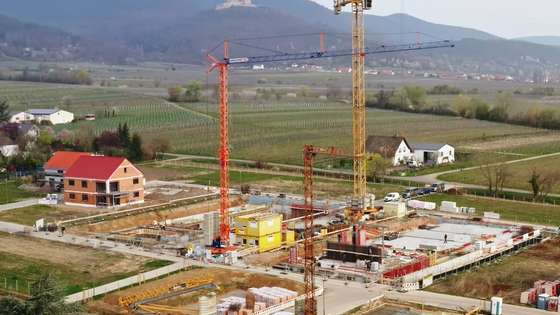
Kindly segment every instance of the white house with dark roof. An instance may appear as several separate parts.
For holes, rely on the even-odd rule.
[[[455,149],[450,145],[446,144],[424,143],[415,143],[411,145],[413,149],[414,155],[415,160],[425,165],[435,165],[451,163],[455,163]]]
[[[22,112],[15,114],[10,118],[10,122],[15,123],[20,123],[32,121],[39,123],[47,121],[54,125],[59,124],[64,124],[72,122],[74,119],[74,114],[70,112],[58,109],[32,109]]]

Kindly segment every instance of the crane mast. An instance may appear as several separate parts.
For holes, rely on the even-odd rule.
[[[311,145],[305,145],[303,150],[304,166],[303,172],[304,176],[304,207],[305,211],[304,250],[304,270],[305,296],[304,315],[317,315],[317,304],[315,296],[315,286],[314,282],[315,274],[314,235],[314,215],[315,215],[313,202],[314,198],[313,187],[313,169],[315,158],[318,154],[333,156],[342,156],[344,152],[334,147],[323,148]]]
[[[361,216],[366,207],[365,202],[367,190],[366,157],[366,121],[365,98],[365,42],[364,19],[364,10],[370,9],[372,5],[372,0],[335,0],[335,14],[340,14],[344,6],[351,5],[353,17],[352,30],[352,68],[353,120],[353,193],[350,208],[351,221],[355,223]]]

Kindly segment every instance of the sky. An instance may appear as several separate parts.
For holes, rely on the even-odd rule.
[[[488,32],[502,37],[509,38],[528,36],[540,36],[547,35],[560,36],[560,19],[558,15],[560,11],[560,0],[534,0],[530,1],[516,0],[374,0],[374,9],[369,12],[378,15],[387,15],[395,13],[405,13],[431,22],[473,28]],[[311,0],[331,8],[334,0]]]

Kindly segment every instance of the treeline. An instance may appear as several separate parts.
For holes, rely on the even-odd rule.
[[[498,93],[493,103],[490,103],[479,97],[462,94],[458,94],[450,101],[444,101],[440,100],[432,102],[427,101],[427,94],[440,94],[444,89],[440,88],[434,93],[433,89],[429,91],[421,87],[415,86],[408,86],[398,90],[381,90],[373,96],[368,98],[365,106],[373,108],[402,111],[405,112],[461,117],[465,118],[527,126],[538,128],[560,130],[560,111],[552,109],[543,109],[535,107],[531,107],[525,112],[514,112],[512,109],[514,102],[512,95],[508,93]]]
[[[55,68],[41,67],[37,70],[31,70],[27,68],[18,73],[4,73],[0,72],[0,80],[19,81],[31,82],[54,83],[82,85],[89,85],[93,84],[93,80],[88,72],[84,70],[68,70],[60,68]]]

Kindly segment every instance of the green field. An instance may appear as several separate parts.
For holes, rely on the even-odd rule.
[[[475,207],[478,215],[482,215],[486,211],[495,212],[500,214],[502,219],[511,221],[560,226],[560,206],[527,203],[488,198],[469,196],[461,196],[437,194],[424,197],[421,200],[436,202],[438,206],[444,201],[456,202],[459,207]]]
[[[72,294],[93,287],[121,279],[170,264],[170,262],[135,256],[127,256],[120,254],[60,243],[11,235],[0,233],[0,288],[16,291],[27,294],[30,283],[37,280],[46,273],[52,274],[57,282],[62,286],[65,294]]]
[[[0,182],[0,204],[4,204],[9,203],[20,201],[25,199],[34,198],[41,196],[43,194],[37,193],[29,192],[19,188],[18,187],[22,184],[18,181],[11,181],[7,182]]]
[[[95,134],[107,129],[114,129],[121,123],[127,123],[133,132],[141,132],[146,142],[168,139],[175,152],[215,156],[219,140],[217,106],[214,101],[206,103],[171,104],[160,98],[134,94],[131,89],[121,88],[81,87],[64,85],[0,82],[0,95],[7,97],[15,110],[44,106],[51,107],[57,106],[75,112],[78,116],[94,112],[98,119],[93,122],[82,121],[62,126],[57,126],[56,130],[90,128]],[[352,116],[351,105],[345,102],[337,102],[308,98],[289,100],[267,100],[231,101],[231,157],[258,160],[301,164],[301,151],[304,144],[339,147],[349,152],[352,144]],[[539,132],[532,128],[442,116],[425,115],[369,109],[367,119],[368,134],[403,135],[413,142],[444,142],[459,146],[465,143],[485,141],[489,139],[517,135],[529,135]],[[65,97],[71,100],[68,106],[62,104]],[[106,111],[110,113],[107,118]]]
[[[512,164],[507,166],[510,174],[505,183],[505,187],[532,191],[531,185],[529,183],[533,169],[537,169],[540,173],[544,174],[548,172],[560,172],[560,156],[556,156]],[[482,185],[487,185],[486,181],[481,170],[476,169],[474,170],[466,171],[457,173],[447,174],[438,177],[439,179],[448,181]],[[554,193],[560,193],[560,183],[551,191]]]

